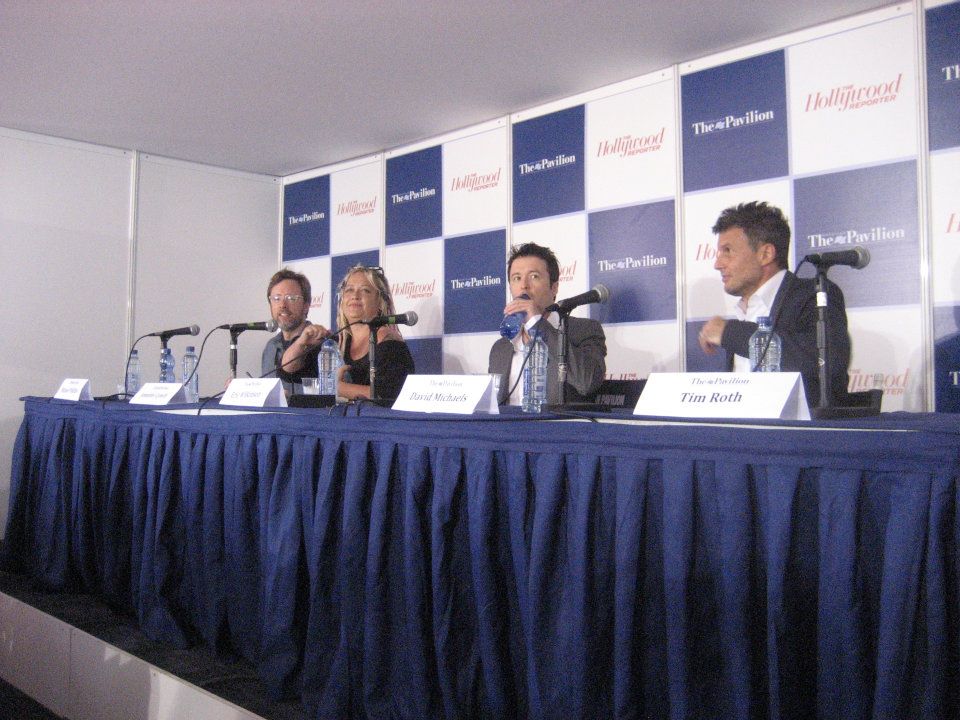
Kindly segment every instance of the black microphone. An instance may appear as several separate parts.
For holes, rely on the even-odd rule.
[[[278,328],[276,321],[272,320],[258,322],[226,324],[220,326],[216,329],[226,329],[232,332],[237,333],[249,330],[255,330],[273,332]]]
[[[194,324],[194,325],[169,330],[154,332],[147,335],[149,337],[154,337],[169,338],[173,336],[184,335],[188,335],[195,336],[199,334],[200,330],[198,326]]]
[[[396,325],[396,324],[413,326],[417,324],[419,318],[416,312],[412,311],[394,315],[378,316],[374,318],[366,323],[372,328],[376,328],[387,325]]]
[[[823,269],[836,265],[849,266],[855,269],[861,269],[867,266],[870,261],[870,253],[865,247],[857,246],[850,250],[827,252],[806,255],[803,259],[804,262],[808,262],[818,268]]]
[[[585,304],[600,303],[605,303],[609,299],[610,293],[607,287],[602,284],[597,284],[594,288],[589,291],[561,301],[548,306],[544,311],[556,311],[567,313],[580,306]]]

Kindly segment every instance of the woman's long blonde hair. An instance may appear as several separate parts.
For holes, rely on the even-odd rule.
[[[378,292],[378,302],[377,315],[390,315],[396,312],[389,284],[382,269],[378,267],[369,267],[361,264],[357,264],[349,268],[338,286],[337,293],[337,329],[341,331],[340,336],[340,342],[341,352],[345,347],[346,336],[352,335],[352,330],[348,325],[348,321],[343,310],[342,296],[344,288],[350,276],[356,273],[362,273]]]

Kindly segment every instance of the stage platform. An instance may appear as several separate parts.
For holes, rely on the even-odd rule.
[[[213,720],[304,720],[306,716],[298,699],[279,703],[268,698],[264,686],[248,663],[218,657],[206,647],[181,649],[148,640],[130,618],[89,595],[41,591],[30,578],[0,571],[0,677],[12,687],[0,687],[0,717],[22,720],[106,720],[116,718],[161,720],[191,717]]]

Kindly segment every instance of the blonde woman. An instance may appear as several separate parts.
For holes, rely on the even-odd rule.
[[[347,399],[370,398],[370,374],[369,351],[370,327],[366,323],[378,316],[396,314],[389,285],[381,268],[358,265],[349,269],[338,287],[337,326],[339,330],[339,346],[344,362],[340,377],[339,395]],[[377,328],[376,375],[376,390],[379,398],[396,398],[407,375],[414,372],[414,362],[398,328],[394,324]],[[284,370],[279,371],[281,378],[289,382],[298,382],[303,377],[316,376],[317,359],[322,341],[331,335],[330,331],[319,325],[313,324],[307,326],[296,341],[285,352],[282,359]]]

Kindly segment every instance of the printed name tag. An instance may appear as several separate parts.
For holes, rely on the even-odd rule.
[[[187,403],[187,398],[182,383],[158,383],[145,383],[140,389],[130,400],[130,404],[164,405],[175,403]]]
[[[280,378],[239,378],[231,381],[220,401],[221,405],[231,405],[249,407],[287,407],[287,403]]]
[[[499,414],[497,400],[491,377],[485,374],[471,375],[415,375],[408,375],[397,399],[393,405],[393,409],[429,413],[448,413],[465,414],[480,413]]]
[[[809,420],[810,415],[801,378],[798,372],[778,373],[654,373],[650,375],[634,411],[634,415],[652,415],[672,417],[726,418],[765,418]]]
[[[64,379],[54,396],[55,398],[59,399],[75,401],[84,400],[93,400],[88,379],[67,378],[69,379]]]

